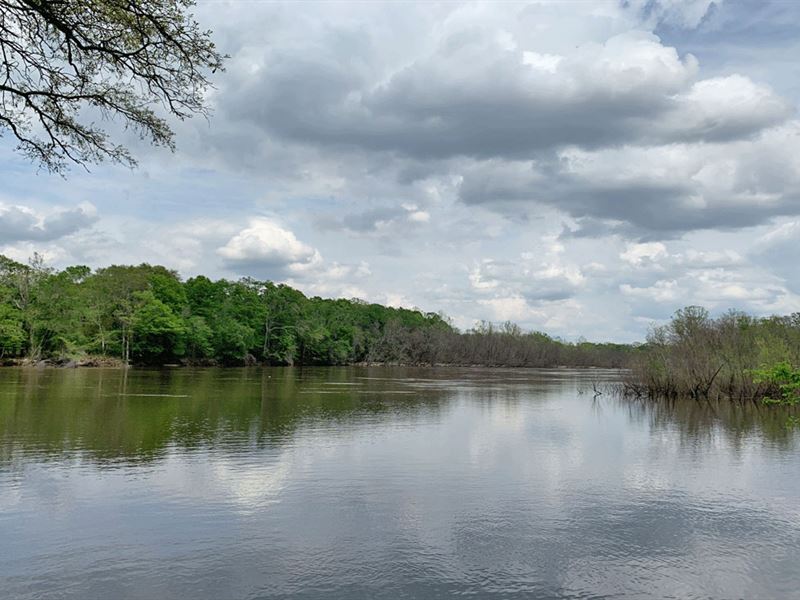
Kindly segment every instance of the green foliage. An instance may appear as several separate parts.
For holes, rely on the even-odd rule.
[[[213,346],[215,355],[225,364],[241,364],[255,343],[255,333],[251,327],[234,319],[228,314],[216,320],[213,332]]]
[[[185,323],[185,334],[186,352],[188,357],[193,360],[201,360],[213,357],[214,348],[212,342],[213,336],[213,332],[206,322],[205,318],[198,316],[190,316]]]
[[[152,271],[148,278],[149,287],[155,297],[173,310],[176,314],[180,314],[184,309],[188,303],[186,291],[177,273],[159,266],[151,267]]]
[[[135,305],[131,318],[132,357],[142,362],[150,363],[155,362],[165,362],[174,357],[181,357],[184,353],[184,343],[185,328],[182,322],[165,303],[158,299],[151,290],[134,293]]]
[[[25,337],[21,315],[19,311],[8,305],[2,304],[0,307],[0,358],[7,355],[11,356],[18,355],[21,351],[24,345]]]
[[[127,149],[111,141],[99,124],[106,120],[116,121],[157,145],[173,147],[172,132],[166,119],[169,115],[182,119],[206,111],[207,74],[222,68],[223,57],[216,51],[209,32],[202,29],[189,13],[194,0],[167,0],[127,2],[116,0],[77,1],[4,0],[0,6],[0,50],[5,68],[0,93],[0,134],[9,133],[18,143],[18,150],[51,171],[61,172],[68,163],[82,164],[110,160],[130,165],[136,164]],[[99,113],[100,119],[88,119],[86,107],[92,107],[90,114]]]
[[[763,398],[763,402],[769,404],[778,404],[792,406],[800,404],[800,369],[793,368],[791,364],[785,361],[768,367],[764,367],[752,371],[753,380],[757,383],[766,385],[770,395]]]

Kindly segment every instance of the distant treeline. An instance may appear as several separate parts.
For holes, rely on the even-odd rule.
[[[409,364],[448,364],[464,366],[525,367],[554,367],[558,366],[624,368],[638,347],[624,344],[581,342],[569,343],[540,332],[526,332],[514,323],[506,322],[498,327],[485,321],[474,328],[463,333],[450,328],[408,328],[396,323],[389,323],[373,347],[373,356],[376,361]]]
[[[728,399],[740,401],[761,400],[778,404],[797,405],[800,400],[800,314],[757,318],[734,310],[714,319],[701,307],[692,306],[678,311],[670,322],[651,331],[646,341],[632,357],[629,374],[624,384],[627,395],[670,398],[687,396],[699,399]]]
[[[76,265],[59,271],[47,267],[37,255],[25,265],[0,255],[0,359],[9,360],[76,362],[105,357],[133,364],[304,364],[335,365],[361,363],[447,364],[505,366],[624,366],[632,347],[617,344],[565,343],[541,333],[527,333],[508,323],[498,329],[486,324],[465,333],[458,333],[441,314],[371,304],[358,300],[310,298],[286,285],[246,278],[238,281],[216,280],[201,276],[182,281],[176,272],[157,265],[113,266],[96,270]]]

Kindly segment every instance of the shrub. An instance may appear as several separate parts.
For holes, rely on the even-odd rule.
[[[766,386],[766,394],[763,399],[763,403],[793,406],[800,403],[800,369],[794,368],[787,360],[768,367],[764,367],[752,371],[753,381]]]

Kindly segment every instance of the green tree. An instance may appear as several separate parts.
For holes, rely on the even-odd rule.
[[[255,333],[253,329],[245,324],[239,322],[229,315],[223,315],[214,323],[212,340],[215,356],[225,363],[230,364],[241,364],[255,343]]]
[[[24,351],[31,360],[37,360],[42,354],[45,338],[43,334],[44,324],[41,318],[41,309],[48,299],[41,296],[41,285],[51,274],[51,269],[47,268],[41,255],[35,253],[27,266],[0,255],[0,284],[6,290],[9,304],[19,312],[25,336]]]
[[[283,284],[276,285],[270,282],[265,282],[260,290],[260,299],[262,307],[262,332],[261,357],[269,363],[288,364],[293,364],[298,354],[300,333],[304,325],[305,317],[303,308],[307,304],[308,300],[301,292]]]
[[[86,323],[89,316],[79,283],[85,276],[86,268],[72,267],[57,273],[50,273],[39,281],[36,296],[37,300],[35,317],[37,334],[41,341],[41,346],[45,353],[64,356],[81,354],[86,344]]]
[[[192,316],[187,318],[184,326],[185,334],[186,353],[188,357],[194,360],[211,358],[214,352],[213,339],[213,332],[206,322],[205,318],[198,316]]]
[[[85,283],[87,307],[94,323],[93,336],[101,354],[114,353],[126,362],[131,358],[131,331],[133,315],[136,307],[135,294],[147,290],[150,286],[149,277],[150,273],[147,265],[133,266],[112,265],[106,268],[100,269]]]
[[[158,266],[141,265],[141,268],[150,270],[149,280],[150,288],[155,296],[172,309],[175,314],[182,314],[188,307],[188,300],[186,290],[179,277],[177,272]]]
[[[189,308],[191,314],[206,318],[207,320],[215,315],[223,305],[227,294],[228,282],[222,280],[217,282],[213,282],[208,278],[202,275],[197,277],[188,279],[184,285],[185,292]]]
[[[16,356],[21,353],[25,339],[25,333],[23,327],[22,319],[19,311],[7,304],[0,304],[0,358],[8,356]]]
[[[185,328],[180,318],[174,314],[167,305],[156,297],[152,291],[148,290],[134,293],[135,307],[131,317],[130,327],[132,357],[139,361],[149,363],[167,362],[172,359],[183,355],[185,351],[184,342]]]

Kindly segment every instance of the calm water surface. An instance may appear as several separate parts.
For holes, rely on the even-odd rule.
[[[704,403],[640,404],[582,392],[590,378],[614,379],[612,372],[457,369],[330,368],[314,369],[128,371],[102,370],[0,370],[0,599],[90,599],[432,598],[462,595],[480,598],[800,598],[800,437],[784,428],[785,414]]]

